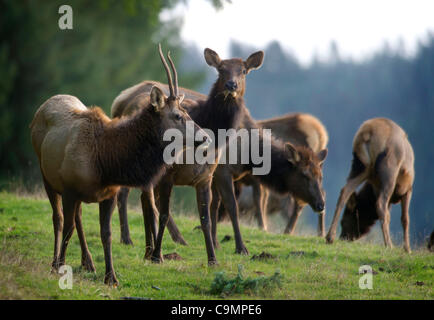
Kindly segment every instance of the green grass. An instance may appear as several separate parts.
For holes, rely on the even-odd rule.
[[[391,250],[375,244],[360,242],[350,243],[338,241],[333,245],[326,245],[324,240],[316,237],[282,235],[262,232],[254,228],[242,227],[242,233],[251,256],[234,255],[234,241],[223,242],[217,253],[219,267],[207,267],[205,247],[201,231],[192,229],[199,224],[198,217],[176,216],[175,219],[190,246],[184,247],[173,243],[166,231],[163,253],[177,252],[184,259],[180,261],[166,261],[159,266],[143,259],[145,244],[142,216],[135,210],[130,210],[129,218],[132,238],[135,243],[133,247],[120,244],[119,220],[116,212],[113,217],[113,260],[120,284],[118,288],[109,288],[103,284],[104,269],[104,259],[99,230],[97,205],[83,205],[84,226],[88,242],[97,270],[96,274],[80,271],[80,249],[77,236],[72,236],[68,249],[66,263],[74,269],[74,282],[72,290],[61,290],[58,285],[59,275],[49,273],[53,248],[53,233],[51,219],[51,208],[46,198],[19,197],[15,194],[0,192],[0,299],[118,299],[122,297],[143,297],[155,299],[221,299],[221,296],[210,294],[211,286],[218,272],[223,272],[228,279],[238,275],[238,265],[243,265],[243,276],[247,279],[255,279],[259,277],[271,277],[278,270],[281,275],[280,285],[229,296],[235,299],[433,299],[434,255],[425,249],[414,250],[409,256],[398,246]],[[360,265],[370,264],[376,273],[373,277],[373,290],[361,290],[358,286]],[[219,239],[232,234],[232,227],[224,222],[219,227]],[[252,256],[263,251],[273,254],[274,259],[251,260]],[[293,253],[301,251],[305,254],[299,255]]]

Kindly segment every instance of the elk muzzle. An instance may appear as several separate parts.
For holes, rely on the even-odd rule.
[[[225,83],[225,89],[226,89],[231,92],[235,92],[237,90],[238,86],[236,82],[231,80],[230,80]]]

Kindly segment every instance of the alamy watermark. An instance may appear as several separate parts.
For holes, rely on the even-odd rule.
[[[364,275],[359,278],[359,288],[362,290],[368,289],[372,290],[373,288],[373,271],[371,266],[367,265],[363,265],[359,267],[359,274],[363,274]]]
[[[171,141],[164,150],[163,154],[163,158],[166,164],[214,164],[218,162],[220,164],[252,164],[252,175],[265,175],[269,173],[271,168],[271,129],[237,129],[218,129],[218,137],[216,138],[213,131],[208,129],[198,130],[195,134],[193,121],[186,121],[185,146],[184,143],[184,135],[180,130],[173,128],[166,130],[163,136],[163,141]],[[195,142],[203,142],[198,147],[194,148]],[[205,139],[207,133],[210,139]],[[215,154],[217,150],[220,154]]]
[[[64,30],[69,29],[73,29],[73,11],[71,6],[69,5],[61,5],[58,10],[58,13],[63,15],[59,18],[58,23],[59,29]]]
[[[67,265],[61,265],[58,272],[62,276],[60,277],[58,282],[59,286],[59,288],[63,290],[67,289],[71,290],[73,287],[73,271],[71,266]]]

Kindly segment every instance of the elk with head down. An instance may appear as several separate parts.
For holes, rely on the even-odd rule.
[[[415,172],[414,167],[414,153],[411,145],[404,130],[391,120],[384,118],[374,118],[364,122],[356,133],[353,143],[353,160],[351,170],[346,184],[342,189],[340,194],[331,226],[326,238],[328,243],[333,243],[335,236],[340,213],[347,202],[347,206],[342,223],[342,238],[355,239],[369,231],[370,226],[378,219],[380,220],[385,244],[388,247],[392,247],[389,228],[390,220],[390,204],[401,202],[401,220],[404,233],[404,249],[411,253],[409,235],[409,209]],[[355,195],[354,191],[365,181],[364,187]]]
[[[89,271],[96,271],[86,241],[81,219],[81,203],[99,202],[100,231],[104,252],[106,269],[104,283],[116,286],[118,282],[113,267],[111,249],[111,218],[120,186],[142,187],[154,184],[164,172],[165,163],[163,157],[163,151],[168,143],[162,140],[165,129],[176,128],[186,135],[186,121],[191,120],[188,114],[180,106],[181,98],[172,91],[168,98],[158,87],[152,87],[149,98],[137,97],[137,103],[144,106],[134,117],[110,120],[99,107],[88,109],[75,97],[67,95],[57,95],[50,98],[38,109],[30,126],[32,144],[38,157],[45,188],[53,210],[54,242],[54,256],[52,264],[53,271],[65,264],[66,248],[76,226],[82,251],[82,266]],[[195,124],[195,132],[201,129]],[[172,85],[169,77],[169,85]]]
[[[244,114],[248,112],[244,102],[246,75],[253,70],[258,69],[262,64],[264,53],[261,51],[251,54],[246,61],[237,58],[221,60],[217,53],[210,49],[205,49],[204,54],[207,64],[218,70],[218,78],[207,97],[197,94],[190,90],[181,88],[179,90],[195,100],[186,99],[183,105],[193,120],[203,128],[211,130],[217,138],[219,129],[226,129],[237,128]],[[170,196],[174,185],[186,185],[195,187],[198,208],[206,245],[209,266],[217,263],[211,237],[209,212],[211,192],[211,180],[218,161],[218,155],[214,164],[174,164],[167,172],[154,189],[143,190],[141,198],[145,224],[147,242],[146,257],[151,257],[153,262],[162,262],[161,247],[164,230],[170,217]],[[116,98],[112,106],[112,116],[122,115],[137,107],[131,102],[135,95],[145,94],[154,81],[145,81],[140,84],[125,90]],[[128,190],[124,190],[122,200],[118,204],[122,227],[120,233],[126,233],[128,226],[126,218],[126,202]],[[159,227],[157,233],[155,219],[159,210]],[[217,152],[226,141],[220,141],[215,146]],[[154,194],[160,200],[155,204]],[[178,231],[179,239],[183,238]]]
[[[270,146],[270,159],[263,159],[270,162],[270,171],[265,174],[254,176],[261,184],[279,194],[291,194],[298,203],[309,204],[315,212],[322,212],[325,206],[324,193],[322,186],[322,173],[321,166],[327,155],[327,149],[323,149],[318,152],[313,152],[310,148],[303,146],[295,146],[288,142],[284,143],[271,136],[266,137],[255,121],[246,115],[243,122],[243,126],[250,131],[254,129],[259,129],[259,136],[260,146],[267,142]],[[229,213],[234,231],[236,247],[236,253],[248,255],[248,251],[243,242],[239,226],[238,209],[234,187],[234,182],[251,173],[256,164],[252,160],[242,163],[242,150],[251,150],[251,139],[246,140],[240,139],[237,144],[238,160],[236,164],[219,164],[214,174],[212,189],[212,201],[211,208],[213,244],[218,247],[217,234],[217,218],[218,208],[221,202]],[[243,147],[244,143],[248,143],[250,147]]]
[[[292,235],[298,220],[305,205],[305,203],[296,200],[291,195],[287,196],[283,196],[276,193],[260,184],[260,180],[249,174],[235,182],[234,186],[237,196],[237,200],[240,214],[254,214],[260,228],[266,230],[266,225],[267,215],[271,214],[275,212],[280,212],[283,218],[288,222],[284,232]],[[302,146],[310,148],[315,154],[326,148],[328,141],[328,134],[326,129],[319,119],[309,114],[301,113],[292,113],[275,118],[257,121],[258,125],[263,128],[270,129],[273,136],[282,140],[290,143],[295,146]],[[318,236],[325,237],[325,211],[318,213]],[[219,222],[227,213],[222,204],[219,209]],[[250,186],[252,187],[244,187],[244,185]]]

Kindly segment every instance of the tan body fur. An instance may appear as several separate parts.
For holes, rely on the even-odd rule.
[[[32,134],[32,144],[38,156],[43,176],[56,192],[62,194],[65,189],[79,190],[82,201],[89,202],[99,202],[115,195],[119,187],[102,185],[96,166],[96,151],[107,147],[98,145],[94,137],[100,133],[102,125],[109,128],[111,120],[98,108],[88,109],[76,97],[65,95],[59,95],[51,98],[39,108],[31,124]]]
[[[335,237],[337,225],[340,213],[351,195],[362,182],[367,181],[372,185],[377,195],[376,206],[378,217],[381,222],[385,245],[392,248],[389,229],[390,217],[390,203],[401,201],[402,213],[401,219],[404,231],[404,249],[410,253],[409,232],[409,207],[415,173],[414,168],[414,152],[403,129],[391,120],[384,118],[374,118],[364,122],[356,133],[353,143],[353,152],[354,156],[352,169],[346,184],[341,191],[336,208],[332,224],[327,236],[327,242],[332,243]]]

